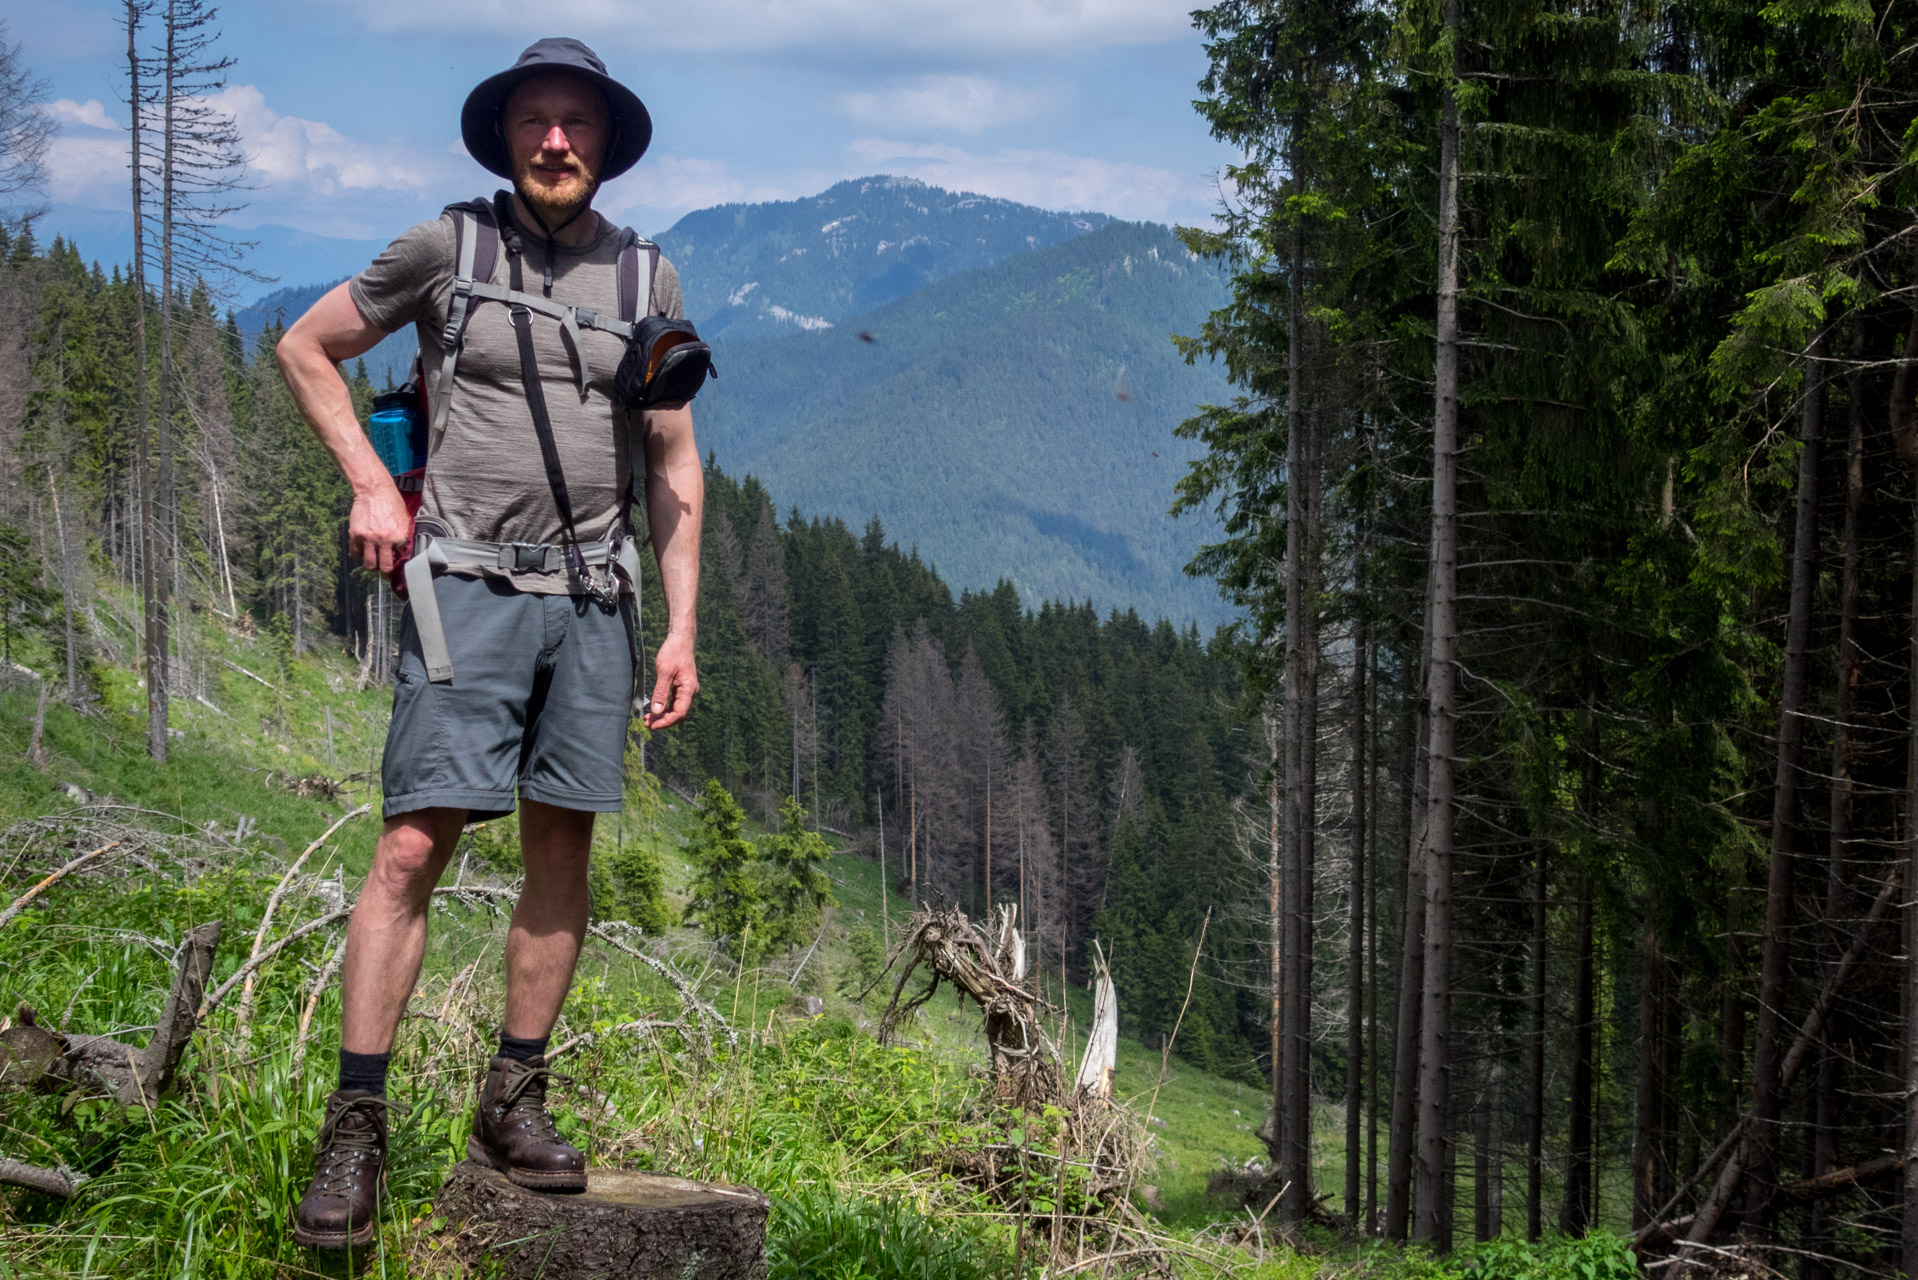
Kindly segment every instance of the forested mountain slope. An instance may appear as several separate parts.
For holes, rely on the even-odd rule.
[[[1007,577],[1027,602],[1064,597],[1213,622],[1226,614],[1212,586],[1181,572],[1211,529],[1204,519],[1167,520],[1165,513],[1191,450],[1171,433],[1199,402],[1224,399],[1225,379],[1208,363],[1188,367],[1170,342],[1173,333],[1193,333],[1226,293],[1216,268],[1196,260],[1165,227],[1116,222],[1096,232],[930,286],[838,328],[765,342],[717,344],[720,378],[699,398],[699,439],[728,469],[752,472],[804,510],[856,521],[875,511],[893,535],[923,551],[959,587],[984,587]]]
[[[762,337],[826,328],[959,272],[985,267],[1030,250],[1069,240],[1109,223],[1108,215],[1093,213],[1060,214],[1009,201],[943,190],[908,178],[878,176],[842,182],[817,195],[791,201],[719,206],[690,213],[656,239],[684,279],[687,315],[709,336]]]
[[[268,327],[291,325],[320,298],[341,281],[328,283],[294,286],[273,290],[236,313],[238,328],[249,348]],[[405,381],[418,349],[415,332],[409,327],[388,336],[362,357],[373,385],[380,388]]]

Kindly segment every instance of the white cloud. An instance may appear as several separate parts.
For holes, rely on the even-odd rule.
[[[207,99],[207,105],[233,118],[247,163],[246,190],[238,194],[245,207],[236,222],[277,222],[319,235],[352,237],[390,234],[396,217],[418,217],[446,192],[473,187],[477,167],[464,154],[391,143],[369,143],[347,137],[327,123],[276,113],[255,85],[234,85]],[[128,140],[123,126],[110,117],[100,102],[60,99],[47,107],[63,135],[50,160],[50,195],[59,202],[107,210],[123,207],[128,195]]]
[[[1032,118],[1042,113],[1059,96],[1045,91],[1012,87],[977,74],[930,74],[876,88],[839,94],[840,111],[858,122],[896,129],[922,129],[977,134],[987,127]]]
[[[916,144],[869,138],[850,143],[847,154],[868,172],[885,171],[909,175],[950,190],[974,192],[1052,209],[1099,211],[1130,219],[1162,219],[1184,215],[1195,205],[1205,206],[1212,186],[1201,174],[1183,175],[1173,170],[1040,150],[1003,149],[986,156],[944,144]]]
[[[607,186],[595,200],[595,208],[612,220],[631,223],[646,233],[659,233],[685,213],[722,204],[789,200],[821,191],[843,175],[810,171],[782,174],[777,181],[741,179],[725,161],[651,151],[634,169]]]
[[[1031,52],[1034,48],[1088,47],[1158,42],[1190,31],[1187,0],[873,0],[711,0],[696,9],[663,0],[549,0],[539,6],[540,26],[636,51],[760,52],[803,48],[842,52],[848,49],[920,50],[943,55],[968,51]],[[527,8],[522,0],[415,0],[397,5],[389,0],[331,0],[375,31],[493,32],[528,39]]]
[[[450,181],[471,171],[471,162],[439,151],[398,144],[374,144],[348,138],[327,123],[278,114],[267,106],[263,92],[253,85],[230,86],[209,103],[234,118],[254,180],[278,197],[301,193],[323,197],[352,192],[422,195],[446,189]]]
[[[91,99],[84,103],[78,103],[71,99],[62,99],[52,102],[43,110],[62,126],[73,125],[102,130],[119,130],[125,126],[109,116],[99,99]]]

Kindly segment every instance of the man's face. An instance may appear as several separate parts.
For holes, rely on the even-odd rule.
[[[591,199],[610,140],[610,121],[604,99],[593,86],[574,76],[558,74],[529,79],[512,90],[503,107],[500,125],[519,194],[547,220],[568,218]]]

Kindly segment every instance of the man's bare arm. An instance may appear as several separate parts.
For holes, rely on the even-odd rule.
[[[695,439],[690,406],[650,411],[646,416],[647,518],[668,609],[668,632],[656,658],[657,680],[643,721],[650,730],[668,727],[684,720],[698,687],[695,659],[696,607],[699,571],[699,547],[703,517],[703,471]]]
[[[408,545],[412,526],[397,488],[361,427],[338,365],[374,347],[387,334],[364,319],[344,283],[324,295],[283,335],[276,350],[282,376],[314,434],[335,458],[355,494],[348,525],[350,552],[370,570],[391,572],[396,552]]]

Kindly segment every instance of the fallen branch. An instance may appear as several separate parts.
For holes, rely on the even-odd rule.
[[[276,693],[280,692],[279,687],[271,682],[242,666],[221,656],[221,661],[227,666],[257,682]]]
[[[664,977],[675,989],[682,1003],[696,1014],[700,1026],[699,1037],[709,1055],[713,1046],[707,1024],[717,1025],[725,1035],[729,1047],[737,1047],[737,1034],[730,1024],[710,1005],[700,999],[688,981],[670,966],[623,940],[604,923],[590,925],[590,933],[628,956],[647,965]]]
[[[321,996],[342,965],[346,940],[342,938],[335,946],[329,958],[312,984],[299,1020],[293,1056],[293,1067],[296,1074],[303,1066],[308,1035]]]
[[[0,1157],[0,1183],[30,1188],[58,1198],[69,1198],[74,1195],[81,1180],[78,1175],[70,1176],[59,1171]]]
[[[1777,1091],[1781,1097],[1789,1090],[1841,989],[1863,957],[1880,924],[1884,922],[1901,881],[1902,868],[1894,865],[1862,924],[1805,1017],[1781,1065]],[[1719,1149],[1724,1150],[1735,1136],[1739,1144],[1730,1155],[1705,1201],[1698,1209],[1679,1255],[1681,1261],[1706,1244],[1743,1176],[1751,1155],[1751,1129],[1747,1112]],[[1648,1236],[1653,1232],[1648,1228],[1639,1235]]]
[[[100,847],[74,858],[33,886],[4,911],[0,913],[0,928],[4,927],[39,895],[54,884],[87,862],[118,846],[119,841],[112,841]]]
[[[589,1045],[601,1037],[642,1031],[683,1030],[681,1022],[642,1019],[617,1025],[602,1031],[591,1031],[583,1032],[570,1038],[544,1055],[549,1062],[563,1055]]]
[[[289,867],[269,896],[248,957],[250,962],[260,955],[278,906],[305,861],[349,821],[368,812],[370,805],[362,805],[341,817],[305,848]],[[249,973],[244,983],[236,1024],[244,1036],[248,1032],[255,1001],[255,973]]]
[[[1825,1197],[1903,1171],[1908,1161],[1902,1156],[1884,1156],[1849,1167],[1829,1171],[1816,1177],[1790,1184],[1782,1188],[1783,1194],[1796,1199],[1812,1199]]]
[[[170,1086],[187,1045],[199,1021],[196,1010],[209,977],[223,924],[216,920],[189,929],[184,940],[174,978],[158,1023],[130,1079],[120,1089],[117,1100],[124,1105],[151,1106]]]
[[[822,921],[819,933],[813,943],[799,962],[789,980],[789,986],[797,990],[798,979],[823,940],[827,925]]]
[[[244,964],[200,1003],[197,1020],[204,1020],[236,986],[243,982],[246,977],[289,946],[323,928],[350,917],[354,904],[348,904],[298,928]]]

